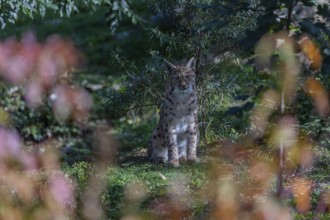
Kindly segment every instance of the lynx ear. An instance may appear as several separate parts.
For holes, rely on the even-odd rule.
[[[164,60],[164,61],[169,72],[171,74],[173,71],[174,70],[176,69],[176,66],[165,59]]]
[[[195,71],[196,62],[194,57],[192,57],[188,62],[186,66],[188,68],[193,69],[191,70]]]

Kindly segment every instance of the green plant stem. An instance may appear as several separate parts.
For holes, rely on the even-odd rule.
[[[279,167],[277,177],[277,194],[279,198],[282,193],[283,187],[283,176],[284,158],[285,153],[284,150],[284,146],[283,139],[281,139],[279,149]],[[280,107],[281,115],[283,115],[285,110],[284,92],[284,89],[282,89],[281,94],[281,103]]]

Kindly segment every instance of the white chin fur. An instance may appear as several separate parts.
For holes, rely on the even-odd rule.
[[[186,90],[182,90],[177,87],[174,89],[174,93],[181,94],[179,93],[184,94],[189,93],[193,91],[191,84]]]

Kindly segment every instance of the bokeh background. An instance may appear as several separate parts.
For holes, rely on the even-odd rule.
[[[297,0],[234,0],[228,1],[206,0],[60,0],[2,0],[0,4],[0,139],[0,219],[254,219],[329,219],[330,189],[330,135],[329,106],[330,72],[330,6],[327,1]],[[198,154],[200,159],[199,164],[183,164],[178,168],[150,163],[147,158],[147,142],[158,120],[158,112],[162,103],[167,74],[163,58],[177,64],[183,64],[193,56],[197,61],[196,75],[199,98],[199,128],[201,135]]]

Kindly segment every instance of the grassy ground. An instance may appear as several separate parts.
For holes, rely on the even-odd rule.
[[[109,166],[102,177],[106,183],[102,196],[102,200],[108,218],[113,219],[131,216],[139,217],[143,219],[170,219],[176,216],[192,219],[215,219],[218,199],[230,202],[226,192],[221,192],[224,188],[236,196],[234,206],[238,208],[237,212],[242,217],[244,212],[252,212],[247,203],[256,202],[252,197],[267,195],[268,199],[275,198],[275,176],[271,175],[267,181],[271,182],[265,191],[260,190],[260,185],[253,183],[253,179],[249,174],[255,161],[259,160],[259,151],[234,151],[230,153],[221,153],[219,146],[202,146],[201,155],[201,164],[185,164],[178,168],[174,168],[163,165],[152,164],[146,160],[146,151],[142,149],[130,151],[125,150],[119,153],[120,159],[116,165]],[[311,195],[311,204],[310,211],[303,213],[296,212],[296,200],[289,191],[280,202],[276,200],[276,204],[284,205],[289,208],[295,219],[312,219],[321,199],[322,192],[329,189],[329,167],[325,168],[317,166],[306,174],[313,183]],[[84,162],[64,167],[65,171],[76,178],[82,192],[86,186],[88,174],[92,165]],[[290,183],[296,177],[285,175],[285,187],[290,189]],[[226,185],[223,181],[228,178],[233,178],[231,183],[235,188]],[[329,219],[330,215],[319,214],[319,219]]]
[[[184,166],[178,169],[165,166],[155,165],[147,162],[141,163],[135,163],[131,161],[133,164],[124,163],[117,166],[108,167],[106,174],[102,177],[106,179],[106,188],[102,198],[107,216],[111,219],[118,219],[123,216],[128,215],[142,216],[151,218],[157,216],[161,216],[170,215],[170,207],[171,202],[168,193],[173,183],[183,184],[188,187],[186,194],[191,194],[194,190],[203,188],[207,182],[205,170],[205,166],[201,164],[190,166]],[[80,186],[84,187],[87,180],[87,168],[90,166],[83,162],[77,163],[73,166],[64,168],[64,170],[77,178]],[[189,202],[189,208],[193,213],[190,214],[193,216],[202,215],[205,211],[205,204],[200,202],[195,198]]]

